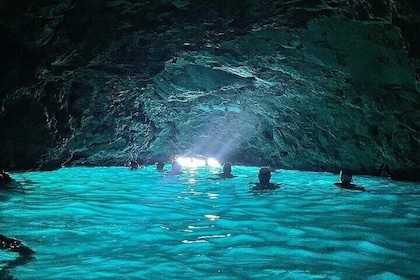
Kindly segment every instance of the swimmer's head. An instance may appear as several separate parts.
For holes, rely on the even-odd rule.
[[[172,163],[172,171],[181,171],[181,166],[179,162],[175,161]]]
[[[223,169],[223,173],[228,174],[232,173],[231,172],[231,168],[232,170],[231,165],[231,163],[227,162],[225,164],[224,162]]]
[[[156,162],[156,167],[158,171],[163,171],[164,165],[165,165],[163,161],[159,160],[160,161]]]
[[[269,184],[271,177],[271,173],[269,168],[267,167],[261,167],[259,171],[258,177],[261,184]]]
[[[352,181],[352,176],[351,172],[350,172],[347,170],[341,170],[340,173],[340,182],[346,184],[350,184]]]

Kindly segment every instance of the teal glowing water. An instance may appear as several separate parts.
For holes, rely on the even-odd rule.
[[[272,182],[282,183],[282,188],[264,193],[249,192],[248,182],[255,182],[258,168],[233,166],[233,172],[238,178],[223,180],[207,180],[220,169],[201,168],[184,170],[185,174],[169,178],[164,177],[151,166],[141,170],[131,171],[121,167],[109,168],[66,168],[52,172],[33,172],[11,175],[22,183],[22,190],[0,193],[0,233],[20,239],[37,252],[34,260],[25,265],[11,269],[8,273],[18,279],[279,279],[417,279],[420,275],[420,184],[396,182],[374,177],[355,177],[354,182],[373,192],[346,191],[333,186],[338,176],[333,174],[290,171],[273,172]],[[0,269],[16,256],[12,253],[0,252]]]

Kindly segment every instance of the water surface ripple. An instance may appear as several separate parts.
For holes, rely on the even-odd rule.
[[[258,167],[233,167],[233,173],[239,177],[227,180],[207,180],[220,169],[208,168],[186,169],[184,174],[176,177],[164,177],[151,166],[133,172],[122,167],[100,168],[65,168],[50,172],[33,172],[11,174],[21,183],[21,189],[1,193],[0,214],[0,233],[20,239],[37,252],[33,261],[7,271],[17,279],[247,279],[420,279],[420,185],[365,176],[355,176],[354,181],[370,192],[345,191],[333,186],[338,176],[334,174],[280,170],[272,175],[272,181],[283,184],[280,189],[266,192],[250,192],[248,183],[257,181]],[[0,269],[16,256],[8,252],[0,252]]]

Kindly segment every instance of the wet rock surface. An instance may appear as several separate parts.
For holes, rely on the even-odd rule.
[[[268,165],[284,168],[336,172],[344,167],[360,174],[373,174],[381,164],[388,163],[396,179],[419,180],[420,111],[418,46],[419,14],[413,1],[314,1],[187,1],[68,1],[35,1],[29,5],[15,1],[3,1],[0,8],[2,14],[0,34],[2,61],[0,127],[0,166],[11,169],[53,169],[64,165],[121,165],[131,158],[147,164],[179,154],[211,156],[239,164]]]

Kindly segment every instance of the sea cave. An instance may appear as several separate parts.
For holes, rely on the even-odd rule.
[[[240,165],[268,165],[283,169],[336,172],[345,167],[357,174],[373,175],[384,163],[392,169],[395,180],[420,181],[419,153],[420,133],[420,13],[417,0],[230,0],[226,1],[182,0],[137,1],[131,0],[49,0],[18,1],[4,0],[0,2],[0,85],[0,167],[9,170],[53,170],[65,166],[121,166],[131,159],[148,165],[159,160],[167,161],[175,155],[210,157]]]

